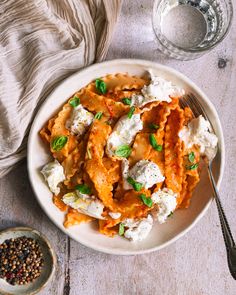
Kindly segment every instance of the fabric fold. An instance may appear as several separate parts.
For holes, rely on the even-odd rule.
[[[25,157],[27,137],[31,124],[40,105],[51,91],[64,79],[76,71],[97,61],[101,61],[105,58],[120,11],[122,0],[62,0],[58,1],[52,0],[33,0],[29,1],[21,0],[3,0],[0,5],[0,125],[0,178],[8,173],[18,161]]]

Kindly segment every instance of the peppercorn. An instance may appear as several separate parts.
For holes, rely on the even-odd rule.
[[[44,262],[42,257],[43,257],[38,241],[31,238],[27,238],[26,236],[22,236],[15,239],[8,239],[3,242],[0,246],[0,277],[6,280],[9,284],[14,285],[21,285],[29,283],[33,281],[40,276]]]

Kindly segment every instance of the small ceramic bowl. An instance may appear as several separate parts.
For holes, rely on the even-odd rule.
[[[39,232],[31,228],[25,227],[15,227],[13,228],[9,228],[0,232],[0,245],[7,239],[16,238],[24,236],[32,238],[38,241],[40,247],[43,254],[44,264],[41,274],[34,282],[23,285],[11,285],[4,280],[5,279],[0,279],[0,294],[5,295],[30,295],[38,293],[41,289],[45,287],[48,282],[50,281],[54,274],[57,262],[56,255],[48,240]]]

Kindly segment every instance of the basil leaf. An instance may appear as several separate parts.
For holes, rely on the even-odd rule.
[[[190,152],[188,156],[189,161],[192,163],[193,163],[195,159],[195,155],[194,152]]]
[[[119,157],[123,157],[125,158],[129,157],[132,151],[131,147],[130,147],[127,145],[122,145],[118,147],[115,152],[115,155]]]
[[[160,128],[160,126],[154,123],[150,123],[149,126],[150,129],[156,130]]]
[[[125,105],[131,105],[131,99],[129,98],[123,98],[122,101]]]
[[[162,145],[158,145],[155,137],[154,134],[150,134],[149,137],[149,141],[153,148],[158,151],[161,152],[162,150]]]
[[[95,116],[94,115],[94,119],[96,119],[100,120],[102,117],[103,113],[101,112],[97,112]]]
[[[198,168],[198,163],[195,163],[195,164],[188,166],[186,166],[186,169],[189,170],[194,170]]]
[[[120,236],[124,235],[125,228],[123,223],[120,223],[119,226],[119,234]]]
[[[55,137],[51,143],[51,148],[55,151],[60,151],[66,144],[68,140],[67,136],[57,136],[59,137]]]
[[[132,185],[136,182],[130,177],[127,178],[128,183],[130,183]]]
[[[137,182],[136,182],[130,177],[127,178],[128,183],[130,183],[133,187],[135,191],[140,191],[142,189],[143,185],[141,183]]]
[[[75,108],[76,107],[80,104],[80,98],[79,98],[75,95],[69,102],[70,105]]]
[[[103,94],[105,94],[107,92],[107,88],[106,84],[103,80],[99,79],[96,79],[95,82],[95,84],[97,91]]]
[[[91,153],[89,148],[87,148],[87,155],[89,159],[92,159]]]
[[[153,203],[152,199],[150,197],[146,197],[146,195],[144,194],[142,194],[139,196],[140,198],[146,206],[151,207],[152,207]]]
[[[174,216],[172,215],[174,214],[172,210],[168,216],[167,215],[168,218]]]
[[[91,188],[85,184],[79,184],[75,186],[75,190],[79,190],[82,194],[86,194],[90,195],[91,193]]]
[[[131,119],[135,110],[135,108],[133,105],[130,109],[130,110],[127,115],[129,119]]]
[[[134,190],[136,191],[140,191],[142,189],[143,185],[141,183],[135,182],[133,186]]]

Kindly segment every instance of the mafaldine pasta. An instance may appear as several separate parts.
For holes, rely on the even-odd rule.
[[[45,125],[40,132],[40,136],[48,147],[48,151],[54,160],[46,165],[42,170],[44,176],[53,195],[52,200],[59,210],[65,212],[64,227],[76,226],[82,222],[97,221],[100,233],[110,236],[119,235],[133,241],[139,241],[146,237],[150,231],[154,221],[161,223],[165,222],[179,208],[187,208],[190,204],[191,197],[199,179],[200,146],[196,144],[188,145],[179,134],[188,127],[189,123],[194,119],[191,110],[180,106],[180,99],[184,91],[162,77],[156,77],[151,74],[150,78],[137,77],[119,73],[97,79],[75,93]]]

